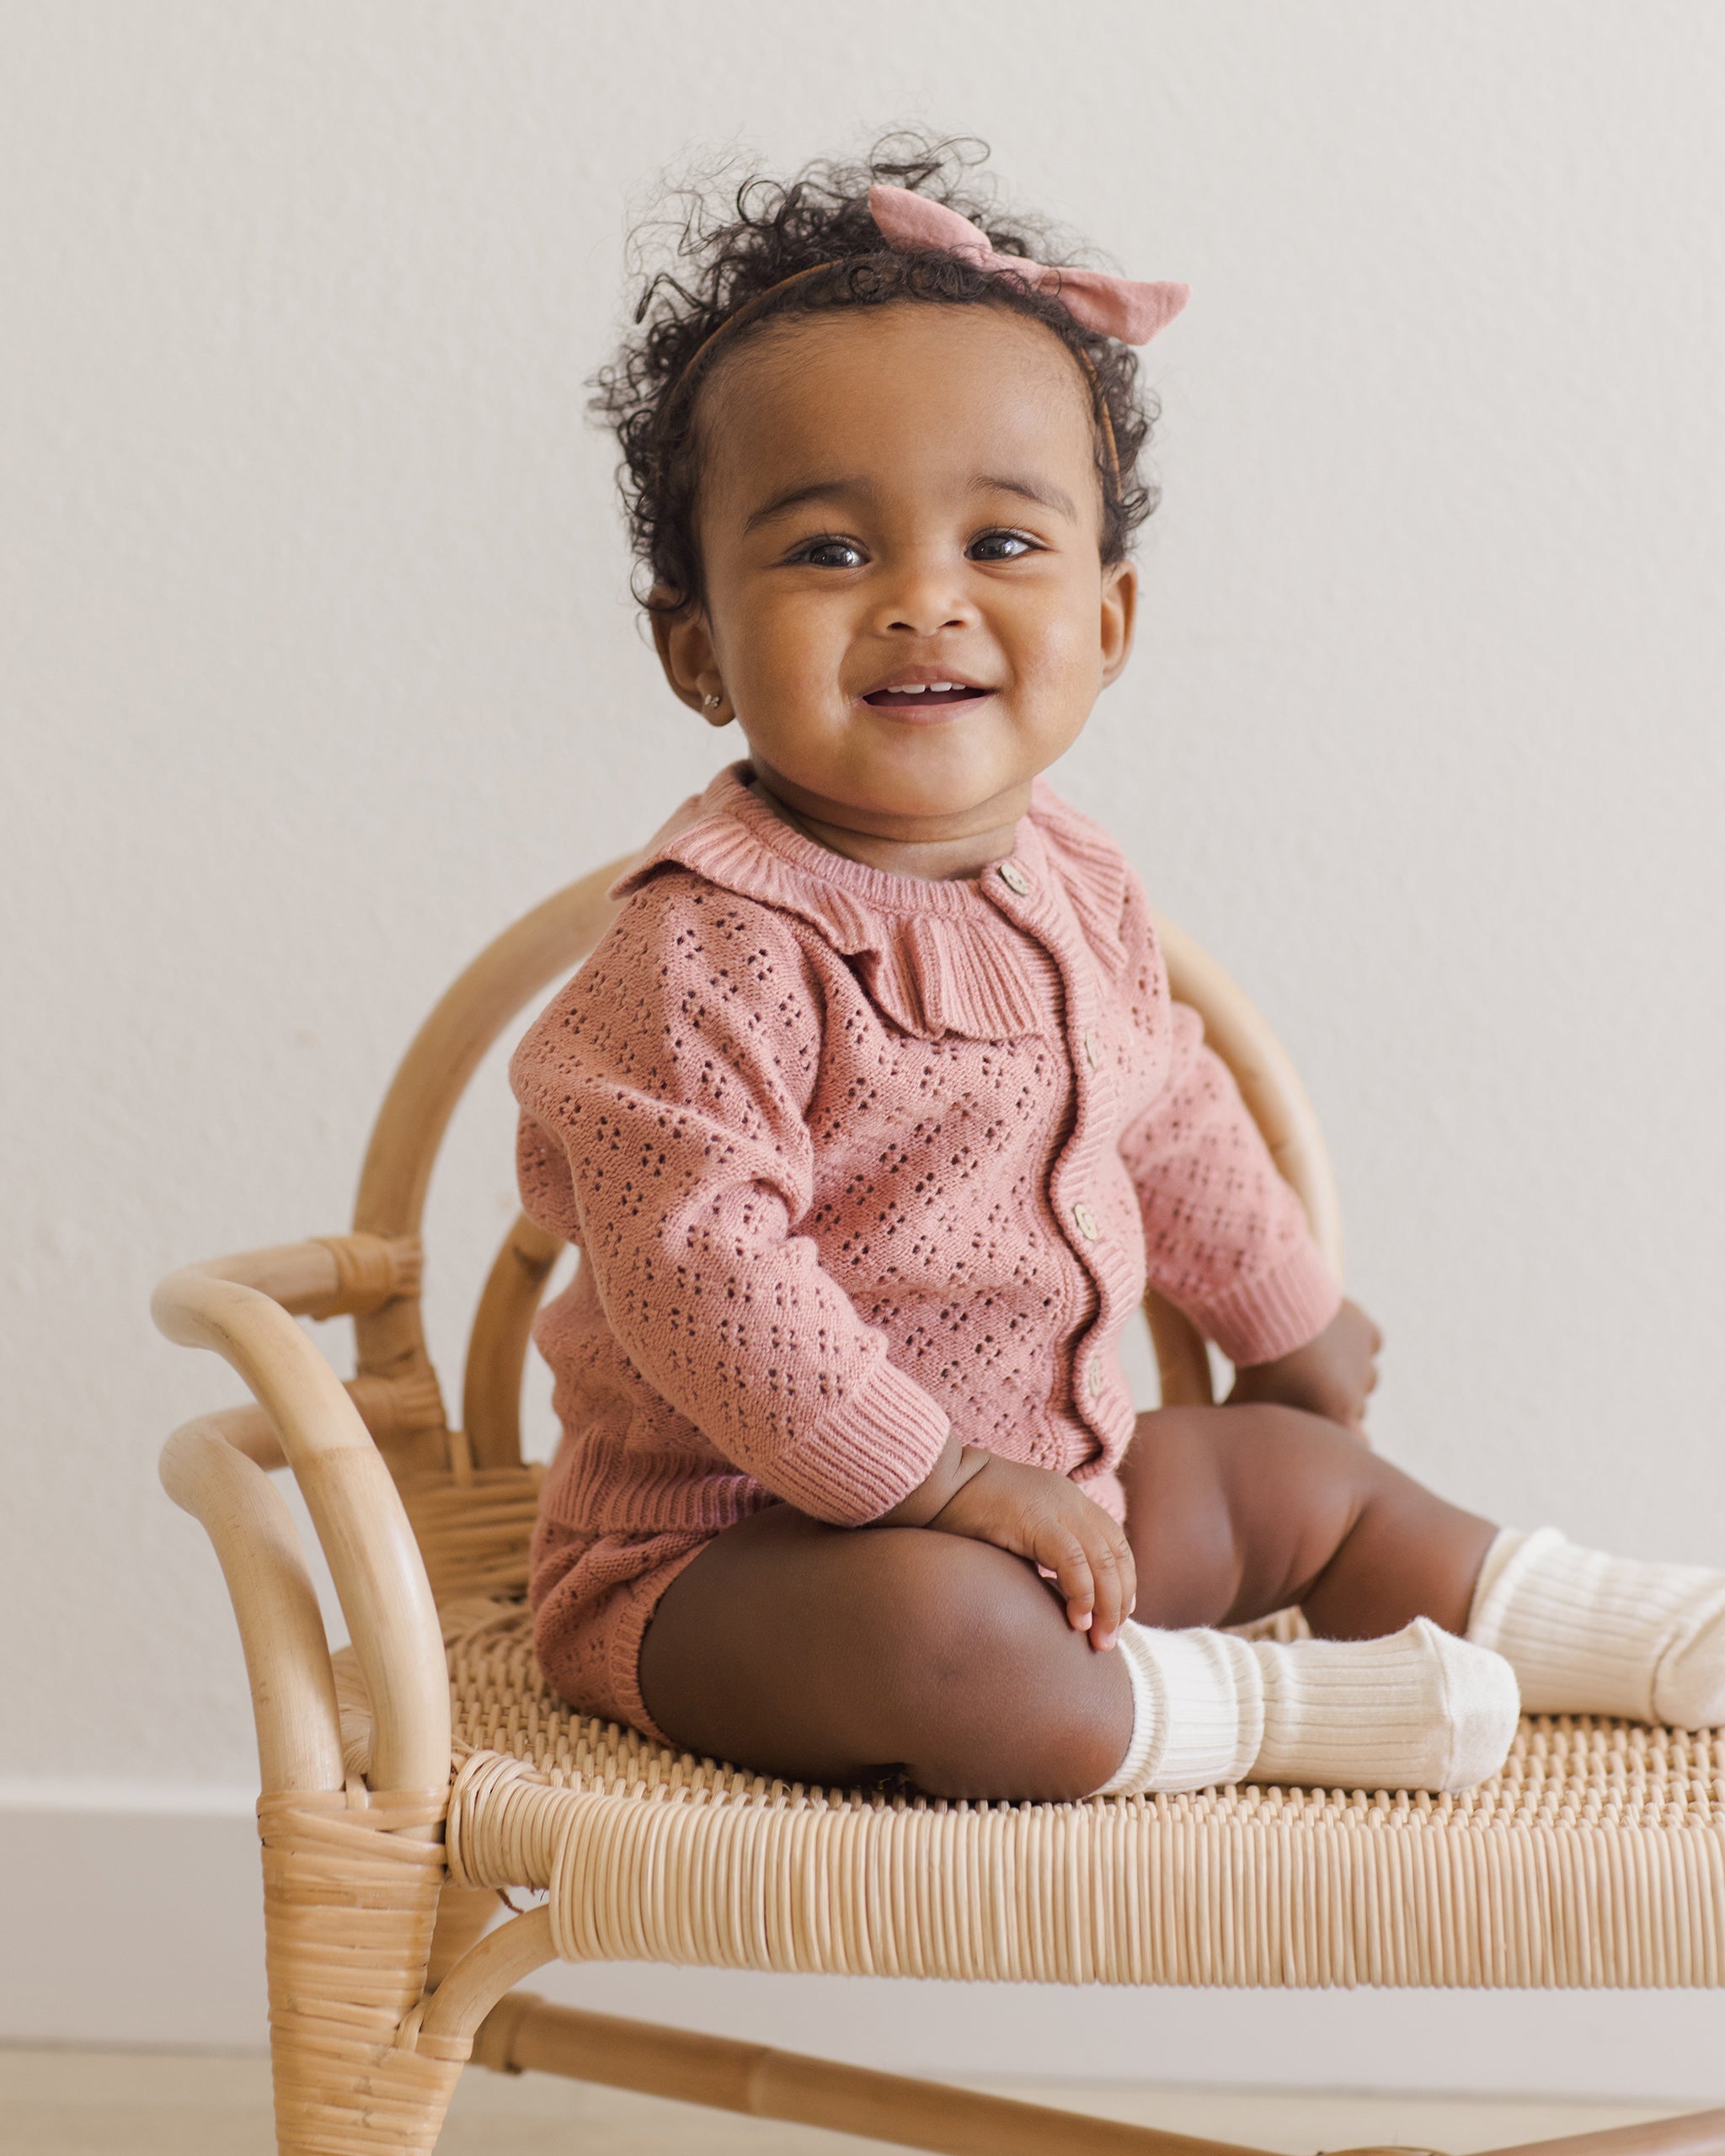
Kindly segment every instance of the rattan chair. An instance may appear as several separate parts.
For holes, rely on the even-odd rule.
[[[1528,1721],[1502,1776],[1466,1797],[1257,1787],[1146,1800],[988,1806],[788,1785],[685,1756],[562,1706],[537,1671],[521,1596],[539,1470],[521,1461],[518,1405],[531,1321],[559,1246],[523,1218],[495,1259],[473,1327],[460,1427],[451,1428],[421,1327],[419,1226],[432,1164],[456,1102],[488,1048],[529,1001],[581,960],[608,924],[616,862],[553,898],[501,937],[456,982],[411,1045],[374,1127],[351,1232],[182,1270],[158,1290],[156,1321],[173,1340],[220,1353],[245,1380],[256,1404],[201,1417],[173,1435],[162,1458],[168,1492],[207,1529],[229,1585],[250,1678],[263,1786],[259,1809],[278,2146],[299,2156],[430,2151],[463,2063],[536,2068],[933,2150],[1045,2156],[1059,2152],[1214,2152],[1219,2145],[548,2004],[513,1987],[553,1957],[933,1978],[1151,1985],[1716,1986],[1725,1981],[1725,1751],[1719,1732],[1696,1735],[1576,1717]],[[1338,1251],[1336,1204],[1320,1134],[1287,1058],[1241,992],[1187,937],[1162,926],[1176,995],[1197,1006],[1327,1247]],[[339,1593],[353,1645],[332,1657],[296,1528],[268,1470],[295,1474]],[[1148,1305],[1165,1399],[1210,1397],[1205,1350],[1176,1312]],[[1725,2111],[1658,2127],[1547,2145],[1568,2150],[1725,2151]],[[353,1318],[359,1374],[344,1385],[296,1318]],[[511,1888],[549,1897],[487,1930]]]

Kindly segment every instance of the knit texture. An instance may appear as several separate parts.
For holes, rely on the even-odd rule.
[[[553,1371],[564,1441],[546,1481],[541,1518],[585,1538],[709,1535],[777,1498],[836,1524],[876,1519],[924,1480],[952,1429],[968,1442],[1070,1475],[1119,1517],[1118,1464],[1135,1422],[1117,1343],[1150,1278],[1238,1364],[1267,1360],[1306,1342],[1334,1315],[1339,1292],[1196,1014],[1172,1004],[1142,891],[1114,841],[1039,782],[1009,857],[973,879],[932,882],[888,874],[830,852],[785,824],[750,792],[739,764],[684,805],[617,888],[628,902],[601,944],[536,1023],[513,1059],[524,1205],[583,1255],[573,1286],[543,1312],[535,1335]],[[549,1562],[535,1568],[536,1606],[561,1576]]]
[[[1457,1792],[1474,1786],[1501,1769],[1519,1723],[1519,1703],[1514,1673],[1500,1657],[1448,1635],[1423,1618],[1391,1636],[1365,1641],[1249,1640],[1214,1630],[1162,1631],[1126,1622],[1118,1644],[1133,1689],[1134,1727],[1124,1758],[1097,1796],[1169,1794],[1252,1781],[1287,1785]]]
[[[1501,1769],[1516,1732],[1520,1709],[1514,1673],[1503,1658],[1419,1618],[1396,1634],[1366,1641],[1253,1641],[1263,1680],[1263,1743],[1249,1774],[1256,1782],[1456,1792],[1474,1787]]]
[[[1467,1636],[1506,1657],[1516,1670],[1528,1712],[1598,1712],[1693,1728],[1725,1724],[1725,1574],[1701,1567],[1626,1559],[1579,1547],[1549,1527],[1530,1534],[1505,1529],[1493,1543],[1476,1591]]]
[[[1167,1794],[1230,1785],[1244,1780],[1260,1749],[1263,1728],[1263,1687],[1259,1662],[1247,1641],[1215,1630],[1159,1630],[1126,1620],[1117,1641],[1133,1692],[1134,1723],[1126,1755],[1097,1796]]]

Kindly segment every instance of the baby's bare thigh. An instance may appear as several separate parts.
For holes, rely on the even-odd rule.
[[[1108,1780],[1124,1753],[1131,1724],[1130,1692],[1118,1654],[1096,1654],[1029,1564],[991,1545],[925,1529],[836,1529],[777,1506],[724,1532],[681,1573],[666,1593],[643,1641],[641,1692],[658,1726],[687,1748],[793,1780],[849,1785],[897,1769],[932,1794],[1006,1798],[1082,1796]]]

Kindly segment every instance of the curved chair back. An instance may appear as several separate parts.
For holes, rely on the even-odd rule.
[[[468,1349],[461,1426],[451,1429],[425,1342],[418,1287],[355,1319],[360,1379],[387,1381],[377,1390],[396,1403],[391,1421],[367,1418],[402,1487],[440,1599],[456,1591],[495,1591],[521,1584],[537,1476],[521,1463],[520,1398],[531,1324],[562,1245],[522,1214],[505,1239],[482,1294]],[[556,894],[500,936],[455,980],[414,1038],[386,1095],[367,1147],[355,1212],[354,1230],[392,1239],[418,1238],[435,1157],[461,1096],[490,1048],[527,1004],[583,961],[603,935],[617,908],[605,894],[633,857],[622,857]],[[1175,998],[1198,1009],[1210,1043],[1231,1070],[1283,1173],[1300,1197],[1324,1254],[1340,1273],[1339,1215],[1333,1179],[1318,1123],[1290,1059],[1260,1012],[1203,948],[1170,922],[1156,921]],[[1208,1353],[1199,1335],[1179,1313],[1152,1292],[1146,1304],[1165,1402],[1205,1401],[1213,1397]]]

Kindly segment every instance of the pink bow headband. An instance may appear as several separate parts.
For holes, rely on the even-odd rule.
[[[959,213],[923,195],[891,184],[873,184],[868,196],[871,215],[887,243],[900,252],[925,250],[952,253],[989,274],[1011,275],[1055,298],[1081,326],[1131,344],[1146,344],[1183,309],[1190,296],[1190,287],[1183,283],[1135,281],[1121,276],[1082,268],[1054,268],[996,252],[981,231]]]
[[[980,229],[955,211],[910,190],[885,184],[874,184],[868,195],[870,212],[884,240],[897,252],[931,251],[953,254],[987,274],[1010,276],[1055,299],[1079,325],[1128,344],[1146,344],[1183,310],[1190,296],[1190,286],[1177,282],[1146,283],[1087,269],[1054,267],[996,252]],[[737,326],[756,315],[782,291],[839,264],[836,260],[809,265],[756,295],[711,332],[686,362],[672,394],[676,396],[690,382],[713,346]],[[1097,408],[1117,487],[1121,477],[1111,419],[1097,387]],[[1095,370],[1081,350],[1076,353],[1096,387]]]

